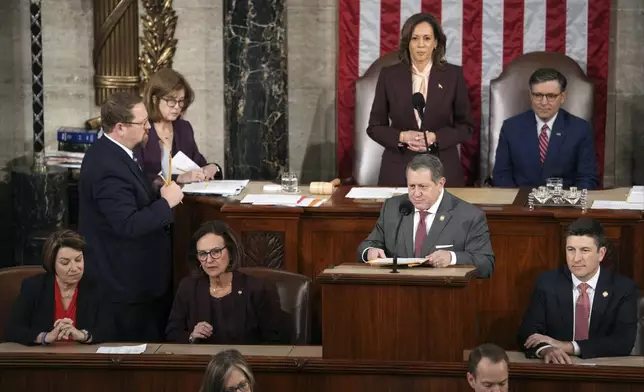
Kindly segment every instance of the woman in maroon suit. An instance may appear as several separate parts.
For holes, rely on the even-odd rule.
[[[275,344],[288,343],[289,339],[286,313],[282,312],[276,288],[259,279],[238,271],[243,256],[243,250],[232,230],[222,221],[211,221],[203,224],[192,237],[190,259],[196,261],[192,276],[188,276],[181,281],[177,290],[166,330],[166,339],[179,343],[238,344]]]
[[[436,143],[439,155],[444,165],[448,187],[464,186],[465,182],[457,145],[468,140],[473,134],[473,125],[470,115],[470,106],[467,88],[461,67],[449,64],[444,59],[446,43],[446,38],[439,23],[432,15],[420,13],[412,16],[406,21],[401,31],[399,55],[401,62],[384,68],[380,72],[367,130],[368,135],[375,141],[385,147],[382,159],[378,184],[389,186],[406,186],[405,168],[408,162],[418,153],[427,153],[425,135],[429,145]],[[423,118],[413,109],[412,96],[419,92],[426,103]]]
[[[149,139],[145,147],[137,148],[134,152],[136,158],[148,177],[152,181],[159,179],[159,174],[162,170],[165,178],[169,171],[169,155],[174,156],[180,151],[198,165],[200,169],[176,174],[176,167],[173,171],[172,179],[178,183],[186,183],[222,178],[221,168],[216,164],[207,162],[204,156],[200,153],[195,141],[193,128],[189,122],[181,118],[194,100],[194,92],[184,77],[179,73],[169,68],[163,68],[156,72],[150,79],[144,91],[144,102],[149,114],[149,120],[152,127],[149,132]]]

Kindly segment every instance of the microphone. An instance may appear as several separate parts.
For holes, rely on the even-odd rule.
[[[424,116],[424,112],[426,104],[424,96],[419,92],[413,94],[412,99],[412,103],[415,109],[418,113],[421,120],[422,125],[422,120]],[[426,132],[423,131],[427,154],[430,152],[430,148],[427,137]]]
[[[410,200],[406,199],[400,203],[399,208],[400,217],[396,227],[395,236],[394,248],[393,255],[393,267],[391,273],[398,273],[397,264],[398,259],[397,250],[397,245],[400,227],[404,217],[410,215],[414,211],[414,207]]]

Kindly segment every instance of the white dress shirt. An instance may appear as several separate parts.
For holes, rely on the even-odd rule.
[[[104,136],[111,141],[117,145],[121,148],[129,155],[131,159],[134,159],[133,153],[134,152],[119,142],[109,136],[109,134],[105,133]]]
[[[547,136],[548,134],[548,140],[550,140],[551,132],[553,128],[553,126],[558,114],[558,111],[551,119],[546,122],[543,121],[539,116],[535,114],[536,119],[537,123],[537,138],[541,137],[540,136],[543,125],[546,124],[548,125]]]
[[[582,282],[573,274],[571,274],[572,280],[573,304],[573,323],[572,327],[573,331],[573,339],[572,343],[574,350],[574,355],[578,356],[581,354],[579,345],[577,343],[574,339],[576,314],[576,304],[581,292],[579,286]],[[589,297],[589,303],[590,307],[588,324],[590,328],[590,322],[592,315],[594,296],[596,289],[601,268],[599,266],[598,269],[594,276],[586,282],[589,286],[586,290]],[[540,351],[552,345],[548,345],[537,350],[536,355],[539,356]]]
[[[444,188],[440,194],[436,202],[427,210],[430,213],[426,216],[425,226],[426,224],[427,235],[428,235],[432,225],[438,209],[442,201],[444,193]],[[420,220],[420,210],[415,207],[415,211],[413,221],[413,227],[412,238],[413,244],[412,246],[415,250],[415,239]],[[450,264],[452,265],[456,264],[456,253],[450,250],[451,258]],[[363,261],[368,261],[366,257],[368,250],[372,248],[370,246],[363,251],[362,258]]]

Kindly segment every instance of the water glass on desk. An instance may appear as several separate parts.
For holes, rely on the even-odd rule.
[[[563,188],[563,179],[561,178],[555,177],[551,177],[546,180],[546,186],[548,190],[552,193],[554,193],[561,192]]]
[[[281,184],[282,192],[289,193],[298,193],[299,189],[297,174],[293,172],[284,172],[281,177]]]

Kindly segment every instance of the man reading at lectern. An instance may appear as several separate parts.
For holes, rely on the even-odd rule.
[[[363,262],[374,259],[392,257],[395,250],[399,258],[417,257],[426,259],[425,263],[434,267],[442,268],[454,265],[472,265],[476,267],[480,277],[488,277],[493,273],[495,259],[491,246],[488,227],[484,211],[452,195],[444,189],[443,165],[437,157],[427,154],[415,156],[407,166],[406,173],[408,194],[393,197],[385,201],[375,227],[367,239],[360,244],[358,251],[358,259]],[[396,241],[396,229],[401,218],[400,230]],[[404,207],[410,203],[409,211]]]

